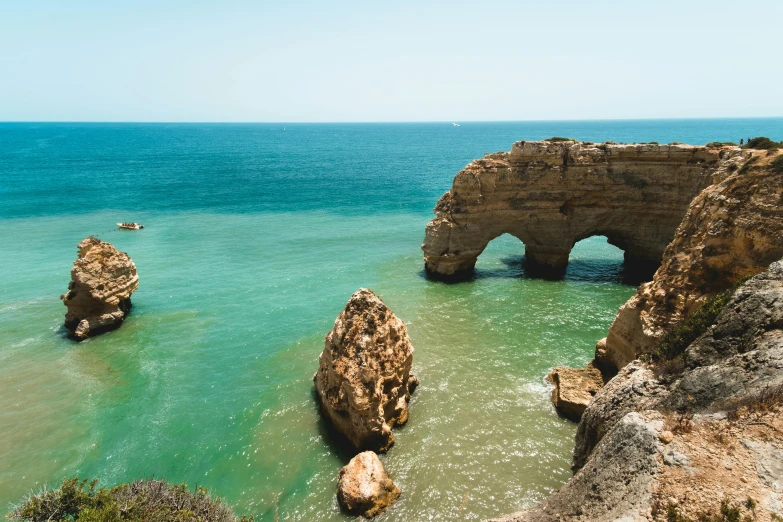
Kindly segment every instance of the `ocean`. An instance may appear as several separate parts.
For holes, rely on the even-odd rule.
[[[422,382],[410,404],[410,421],[395,432],[396,444],[381,460],[404,494],[381,521],[477,520],[518,510],[540,500],[568,479],[576,425],[557,416],[544,377],[553,366],[586,364],[621,304],[635,291],[621,278],[622,252],[596,236],[576,244],[565,279],[553,282],[528,277],[522,267],[523,244],[508,235],[494,240],[479,259],[475,279],[454,285],[430,281],[424,275],[420,245],[434,205],[463,165],[487,152],[510,149],[512,142],[562,136],[593,141],[707,143],[764,135],[783,140],[783,119],[554,122],[345,124],[132,124],[0,123],[0,515],[27,493],[72,476],[97,477],[103,486],[150,476],[206,487],[258,521],[345,521],[335,498],[338,471],[351,456],[333,443],[317,411],[312,381],[325,335],[355,289],[369,286],[407,323],[414,348],[414,368]],[[65,309],[58,297],[66,291],[78,241],[92,234],[131,254],[141,279],[131,315],[120,329],[78,344],[68,339],[62,326]],[[147,228],[134,232],[116,230],[117,221],[139,221]]]

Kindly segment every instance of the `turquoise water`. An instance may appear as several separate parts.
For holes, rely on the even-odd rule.
[[[450,285],[425,280],[419,246],[433,206],[460,167],[485,152],[508,149],[513,141],[563,135],[589,140],[703,142],[761,135],[783,140],[783,119],[613,122],[414,124],[375,124],[283,125],[0,124],[0,480],[0,513],[25,493],[76,474],[99,477],[103,485],[152,476],[206,486],[257,519],[301,521],[344,520],[335,500],[336,474],[349,456],[331,443],[312,396],[312,379],[325,335],[352,292],[362,286],[373,288],[406,323],[415,347],[414,365],[422,383],[412,402],[409,424],[396,432],[397,444],[382,459],[403,492],[402,500],[380,520],[475,520],[523,508],[568,480],[575,425],[555,415],[544,376],[553,365],[584,365],[621,304],[634,290],[620,278],[622,253],[598,237],[578,243],[563,282],[527,278],[521,266],[522,244],[507,235],[496,239],[478,261],[476,280]],[[131,316],[121,329],[79,344],[69,341],[60,327],[65,310],[58,298],[66,289],[77,242],[92,233],[132,255],[141,276]],[[112,225],[119,220],[137,220],[148,226],[140,232],[119,232]]]

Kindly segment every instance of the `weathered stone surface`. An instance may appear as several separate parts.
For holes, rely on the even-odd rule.
[[[688,347],[685,354],[687,364],[681,375],[659,374],[637,360],[628,364],[598,392],[583,414],[577,433],[574,454],[574,477],[545,501],[523,512],[496,520],[504,522],[572,520],[643,520],[651,517],[655,487],[666,467],[688,468],[693,465],[683,445],[674,440],[674,434],[665,428],[662,414],[685,411],[705,418],[720,417],[719,412],[764,391],[783,386],[783,261],[779,261],[739,287],[712,327]],[[702,456],[712,454],[725,445],[714,435],[686,447],[698,447]],[[773,512],[781,509],[774,497],[763,497],[762,505]],[[763,482],[776,473],[768,466],[757,471]],[[751,448],[761,447],[759,443],[745,439],[742,443]]]
[[[65,317],[65,325],[75,339],[80,340],[120,326],[131,309],[131,296],[138,286],[138,277],[135,264],[127,254],[119,251],[113,245],[90,236],[78,244],[78,256],[71,271],[71,280],[67,293],[60,296],[68,310]]]
[[[770,157],[764,157],[745,172],[735,172],[719,183],[706,188],[691,203],[685,216],[663,258],[663,262],[652,281],[641,285],[635,295],[620,308],[601,350],[597,349],[596,358],[597,363],[620,368],[643,353],[648,353],[659,341],[666,331],[704,303],[708,298],[734,285],[744,277],[761,272],[772,262],[783,256],[783,175],[768,168]]]
[[[555,367],[547,378],[555,387],[552,392],[552,401],[556,409],[565,417],[578,422],[586,408],[592,400],[595,395],[604,385],[604,381],[600,371],[591,363],[582,368]]]
[[[359,449],[386,450],[395,442],[391,427],[405,423],[408,418],[408,404],[411,390],[418,382],[411,370],[414,349],[410,342],[405,324],[370,290],[362,288],[352,295],[345,308],[336,319],[334,327],[326,336],[324,349],[319,360],[319,368],[314,377],[316,394],[321,404],[322,411],[335,428]]]
[[[683,145],[628,145],[541,141],[535,142],[520,141],[514,144],[510,152],[491,154],[473,162],[456,175],[451,190],[444,194],[435,207],[436,218],[428,223],[423,246],[426,270],[432,277],[448,279],[466,278],[471,275],[477,258],[491,240],[507,232],[524,242],[527,268],[544,275],[558,275],[564,272],[572,246],[579,240],[596,235],[606,235],[610,243],[624,250],[628,268],[654,271],[693,197],[716,179],[720,179],[748,153],[738,148],[713,149]]]
[[[344,468],[340,469],[338,487],[338,501],[345,511],[352,515],[372,518],[382,513],[397,500],[401,493],[399,489],[389,477],[382,463],[376,454],[370,450],[357,454]]]
[[[623,416],[595,449],[589,465],[580,470],[571,480],[544,501],[525,511],[496,519],[491,522],[543,522],[567,520],[593,521],[646,520],[645,514],[649,513],[655,475],[660,465],[656,457],[662,443],[657,441],[662,424],[654,415],[649,419],[637,412],[630,412]]]

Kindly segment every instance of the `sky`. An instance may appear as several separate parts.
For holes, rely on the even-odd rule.
[[[783,70],[779,58],[783,42],[783,2],[779,0],[729,1],[479,1],[265,1],[0,0],[0,121],[216,121],[279,122],[548,120],[783,116]]]

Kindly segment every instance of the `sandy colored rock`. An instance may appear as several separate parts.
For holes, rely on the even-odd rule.
[[[68,292],[60,297],[68,309],[65,318],[65,325],[75,339],[80,340],[119,327],[131,309],[131,295],[138,287],[138,277],[135,264],[127,254],[119,251],[111,244],[93,237],[89,237],[78,244],[78,256],[71,271],[71,281],[68,288]]]
[[[604,386],[604,381],[600,371],[591,363],[582,368],[555,367],[547,378],[555,387],[552,393],[552,401],[556,409],[565,417],[578,422],[587,407],[597,393]]]
[[[389,477],[382,463],[376,454],[370,450],[357,454],[344,468],[340,469],[337,496],[340,504],[346,512],[352,515],[372,518],[382,513],[397,500],[401,493],[399,489]]]
[[[327,420],[357,448],[384,452],[395,442],[390,428],[406,423],[408,417],[408,404],[411,388],[419,382],[416,378],[411,379],[411,368],[414,349],[410,342],[405,324],[370,290],[362,288],[352,295],[345,308],[336,319],[334,327],[326,336],[324,349],[319,360],[319,368],[314,377],[316,393]]]
[[[763,157],[744,172],[738,170],[720,182],[705,189],[691,202],[673,240],[664,253],[662,264],[651,282],[642,284],[634,296],[620,308],[605,340],[601,341],[596,351],[596,362],[620,369],[641,354],[648,353],[660,340],[668,329],[680,322],[709,298],[731,287],[746,276],[757,274],[783,255],[783,175],[767,167],[771,158]],[[764,152],[755,151],[757,155],[766,156]]]
[[[627,268],[650,276],[660,263],[663,251],[671,240],[691,201],[701,190],[737,167],[749,153],[737,147],[711,148],[682,145],[639,144],[635,145],[581,143],[576,141],[521,141],[514,144],[510,152],[490,154],[469,164],[456,175],[451,189],[442,196],[435,208],[436,218],[428,223],[423,246],[426,271],[435,278],[458,279],[471,277],[477,258],[491,240],[507,232],[524,242],[527,270],[544,275],[562,275],[567,265],[570,251],[577,241],[595,235],[605,235],[610,243],[624,250]]]

